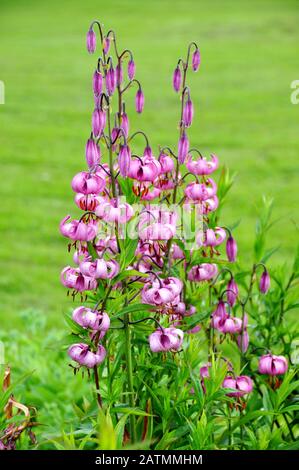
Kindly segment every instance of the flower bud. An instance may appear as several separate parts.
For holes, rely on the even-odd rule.
[[[200,61],[200,53],[198,49],[196,49],[193,54],[192,59],[192,65],[193,71],[197,71],[199,69]]]
[[[110,41],[109,37],[105,37],[103,40],[103,49],[105,54],[108,54],[110,47]]]
[[[129,120],[127,115],[124,111],[121,115],[121,123],[120,125],[123,130],[126,137],[128,137],[129,133]]]
[[[92,138],[91,138],[87,140],[86,147],[86,160],[89,168],[92,168],[100,162],[100,149],[96,143]]]
[[[176,92],[178,92],[180,88],[181,84],[181,71],[179,66],[177,66],[174,72],[173,77],[173,87]]]
[[[94,53],[96,46],[96,36],[94,31],[92,30],[94,29],[89,29],[87,33],[86,43],[88,52],[91,54]]]
[[[94,72],[93,79],[93,90],[95,95],[100,95],[102,92],[103,82],[103,78],[101,73],[97,70]]]
[[[135,105],[136,103],[136,109],[137,113],[141,113],[143,111],[144,105],[144,95],[141,88],[139,88],[136,94]]]
[[[116,67],[116,72],[115,70],[116,76],[116,82],[117,86],[120,86],[122,84],[123,80],[123,73],[122,64],[119,62]]]
[[[178,160],[180,164],[183,164],[185,160],[189,150],[189,141],[185,132],[185,130],[179,140],[178,145]]]
[[[184,124],[186,127],[190,127],[192,123],[194,111],[193,108],[193,104],[190,98],[189,97],[185,104],[183,112],[183,118]]]
[[[230,306],[232,307],[235,305],[239,291],[238,286],[234,279],[232,277],[227,286],[227,300]]]
[[[110,96],[114,93],[116,85],[116,76],[114,68],[111,66],[108,71],[106,75],[106,84],[107,94]]]
[[[236,261],[237,253],[237,244],[234,238],[230,235],[227,241],[226,246],[226,251],[227,257],[230,262],[234,262]]]
[[[131,59],[128,63],[128,78],[131,80],[133,80],[135,76],[135,63],[133,59]]]
[[[261,276],[260,281],[259,287],[261,293],[266,294],[268,291],[270,287],[270,278],[269,274],[267,270],[264,270],[264,271]]]
[[[121,176],[126,177],[128,174],[130,166],[131,158],[131,153],[130,149],[128,145],[122,145],[121,147],[120,145],[120,150],[118,158],[119,171],[120,171]]]

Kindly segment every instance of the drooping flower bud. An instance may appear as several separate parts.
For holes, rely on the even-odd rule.
[[[133,80],[135,76],[135,63],[133,59],[131,59],[128,63],[128,78],[131,80]]]
[[[96,143],[92,138],[87,139],[86,148],[86,160],[89,168],[92,168],[96,166],[100,161],[100,149]]]
[[[287,359],[283,356],[278,356],[270,354],[266,354],[268,355],[261,356],[259,359],[259,371],[261,374],[265,374],[273,376],[285,374],[288,368],[288,364]]]
[[[96,46],[96,37],[95,33],[92,28],[88,30],[87,35],[86,41],[87,49],[90,54],[94,53]]]
[[[124,111],[121,115],[121,121],[120,125],[123,130],[126,137],[128,137],[129,133],[129,120],[127,115]]]
[[[120,151],[118,157],[118,161],[119,169],[121,176],[125,177],[128,176],[129,168],[130,168],[131,156],[131,152],[129,146],[125,144],[120,146]]]
[[[116,75],[113,66],[111,66],[107,72],[106,77],[106,84],[107,94],[110,96],[114,93],[116,85]]]
[[[93,111],[92,118],[92,130],[93,134],[95,137],[99,137],[100,133],[100,118],[99,111],[100,110],[96,109]]]
[[[103,49],[105,54],[108,54],[110,47],[110,39],[109,37],[105,37],[103,40]]]
[[[226,247],[226,251],[227,257],[230,262],[235,262],[237,257],[237,244],[234,238],[230,235],[228,239],[227,240]]]
[[[181,71],[179,66],[178,65],[174,71],[173,78],[173,87],[176,92],[178,92],[180,88],[181,84]]]
[[[200,61],[200,53],[198,49],[196,49],[193,54],[192,59],[192,65],[193,71],[197,71],[199,69]]]
[[[95,70],[93,77],[93,90],[95,95],[97,96],[101,94],[102,93],[103,81],[103,77],[101,73],[97,70]]]
[[[193,108],[193,104],[190,98],[188,98],[184,106],[183,114],[183,118],[184,124],[186,127],[190,127],[192,123],[194,111]]]
[[[260,291],[261,293],[266,294],[268,291],[270,287],[270,278],[269,274],[267,270],[264,270],[264,271],[261,276],[259,285]]]
[[[142,91],[141,87],[137,90],[135,101],[136,109],[137,113],[141,113],[143,111],[144,105],[144,95]]]
[[[232,307],[235,305],[239,291],[238,286],[233,277],[232,277],[227,286],[227,300],[231,307]]]
[[[185,160],[189,150],[189,141],[185,132],[185,130],[179,140],[178,145],[178,160],[180,164],[183,164]]]
[[[120,86],[122,84],[123,80],[123,73],[122,64],[119,62],[116,67],[116,72],[115,70],[116,76],[116,82],[117,86]]]

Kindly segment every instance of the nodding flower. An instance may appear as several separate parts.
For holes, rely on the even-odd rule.
[[[126,144],[120,146],[120,149],[118,157],[118,163],[119,169],[121,176],[125,177],[128,176],[129,171],[131,163],[131,152],[130,147]]]
[[[154,157],[148,158],[150,157],[139,157],[135,159],[132,159],[130,163],[130,167],[128,172],[128,176],[141,182],[153,182],[157,177],[160,173],[161,167],[160,163]]]
[[[174,162],[172,158],[169,155],[165,154],[162,151],[159,156],[159,161],[161,168],[161,174],[170,173],[174,170]]]
[[[186,166],[189,172],[195,175],[208,175],[217,170],[219,162],[218,163],[218,158],[215,154],[211,154],[211,161],[207,161],[205,157],[201,157],[196,160],[193,160],[191,156],[189,155],[186,162]]]
[[[96,208],[95,212],[98,217],[102,219],[106,222],[110,222],[123,224],[129,221],[134,215],[134,211],[132,207],[127,203],[123,202],[118,198],[113,198],[108,201],[101,204]]]
[[[178,92],[180,90],[182,77],[181,76],[181,71],[179,66],[177,66],[174,71],[173,76],[173,87],[176,92]]]
[[[75,241],[90,241],[94,239],[97,233],[98,226],[97,221],[93,220],[87,222],[75,220],[67,223],[67,221],[71,218],[69,214],[60,222],[60,231],[62,235]]]
[[[136,93],[135,104],[137,113],[142,113],[144,106],[144,95],[140,86]]]
[[[266,294],[268,291],[270,287],[270,276],[267,270],[265,269],[261,276],[260,280],[259,287],[261,293]]]
[[[96,195],[97,194],[88,194],[86,195],[82,193],[77,193],[74,199],[76,204],[81,210],[93,212],[95,209],[100,203],[101,198]]]
[[[207,230],[203,232],[199,232],[196,237],[196,241],[199,246],[212,246],[210,247],[219,246],[225,240],[226,236],[226,232],[223,228],[219,227],[215,227],[215,229],[207,229]]]
[[[199,68],[200,62],[201,60],[200,56],[200,52],[198,48],[194,51],[192,58],[192,65],[193,71],[197,71]]]
[[[130,59],[129,63],[128,61],[128,76],[129,80],[133,80],[135,76],[135,63],[133,59]]]
[[[226,251],[227,257],[230,262],[235,262],[237,257],[237,244],[234,238],[230,235],[228,239],[227,240],[226,247]]]
[[[215,194],[214,196],[204,201],[202,201],[201,206],[202,214],[206,215],[207,214],[214,211],[218,208],[219,202],[218,198]]]
[[[188,98],[184,106],[183,113],[183,120],[185,127],[190,127],[192,123],[194,113],[193,104],[190,98]]]
[[[182,289],[182,282],[176,278],[171,277],[166,279],[156,279],[152,282],[147,282],[143,288],[142,293],[142,299],[143,303],[160,306],[166,304],[172,303],[177,297],[180,293]]]
[[[189,151],[189,141],[187,135],[185,131],[183,131],[183,132],[180,138],[179,137],[178,148],[178,160],[180,164],[183,164],[186,158]]]
[[[90,138],[87,140],[85,154],[86,152],[86,160],[89,168],[93,168],[100,163],[100,149],[96,142],[91,138]]]
[[[72,314],[72,319],[77,323],[84,328],[87,328],[96,331],[98,331],[105,334],[108,329],[109,329],[110,325],[110,319],[107,313],[91,309],[84,306],[80,306],[75,309]]]
[[[99,345],[97,350],[95,353],[90,350],[90,346],[86,344],[82,343],[78,343],[72,345],[68,350],[68,354],[70,358],[79,364],[88,368],[92,368],[103,362],[106,356],[106,352],[105,348],[101,345]]]
[[[179,302],[178,304],[174,306],[174,310],[175,314],[180,315],[178,316],[184,317],[191,316],[196,313],[196,307],[192,306],[194,305],[189,305],[189,307],[187,310],[186,304],[183,302]]]
[[[251,378],[247,376],[243,375],[241,376],[234,377],[230,376],[227,376],[224,380],[222,384],[223,389],[224,388],[234,389],[237,391],[227,393],[227,396],[234,397],[240,397],[252,392],[253,388],[253,383]]]
[[[188,280],[198,282],[203,281],[207,281],[212,279],[216,276],[218,272],[218,268],[216,264],[203,263],[199,265],[197,265],[192,267],[188,274]]]
[[[172,327],[167,328],[159,328],[149,336],[149,340],[150,348],[152,352],[157,352],[176,351],[180,349],[182,345],[183,341],[184,334],[182,330]]]
[[[103,88],[103,77],[101,73],[97,70],[96,69],[93,75],[93,91],[95,96],[100,96],[102,92]]]
[[[111,279],[115,277],[119,272],[119,264],[114,260],[109,260],[107,261],[103,259],[97,259],[94,261],[84,261],[79,264],[80,271],[84,276],[89,277],[95,279]]]
[[[78,268],[74,268],[67,266],[62,270],[60,278],[62,284],[66,287],[70,289],[74,289],[76,291],[81,292],[90,290],[94,290],[97,288],[97,284],[96,280],[89,278],[84,276]]]
[[[265,355],[264,355],[259,358],[259,365],[258,367],[259,373],[268,375],[273,376],[285,374],[288,369],[288,364],[287,360],[284,356],[280,356],[269,354]]]
[[[230,306],[232,307],[235,305],[239,292],[238,286],[234,278],[232,277],[228,283],[227,286],[227,300]]]
[[[87,49],[90,54],[94,53],[96,48],[96,35],[92,28],[90,28],[87,33],[86,39],[86,43]]]
[[[160,196],[161,192],[161,190],[157,188],[152,188],[151,190],[147,190],[141,197],[141,200],[150,201],[151,201],[154,199],[155,199]]]
[[[217,187],[216,183],[210,178],[209,177],[205,183],[198,183],[196,182],[190,183],[186,186],[185,190],[185,194],[187,197],[189,199],[196,202],[201,201],[205,201],[211,198],[216,195]]]
[[[106,184],[105,180],[98,175],[87,172],[80,172],[74,176],[71,184],[73,191],[77,193],[81,193],[85,195],[92,194],[98,194],[102,192]]]

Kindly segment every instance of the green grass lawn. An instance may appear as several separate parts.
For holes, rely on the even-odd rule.
[[[1,208],[0,226],[1,230],[0,258],[1,262],[1,322],[8,327],[16,324],[18,312],[33,308],[51,319],[50,324],[62,325],[62,313],[68,306],[64,290],[59,283],[59,270],[71,260],[66,251],[66,240],[61,237],[58,230],[59,221],[67,213],[76,214],[70,182],[73,175],[84,167],[84,145],[90,130],[90,117],[92,108],[91,77],[95,64],[95,56],[90,57],[85,50],[85,34],[91,20],[98,17],[106,28],[115,28],[121,47],[131,48],[137,63],[137,76],[142,82],[146,99],[145,112],[139,117],[133,112],[131,118],[132,128],[140,128],[148,133],[153,147],[159,144],[174,146],[177,140],[178,101],[171,87],[172,71],[180,54],[184,54],[189,41],[194,40],[200,45],[202,60],[201,73],[191,75],[189,81],[195,106],[196,121],[190,132],[193,146],[197,146],[204,152],[218,154],[222,163],[239,174],[223,213],[223,223],[230,224],[241,219],[237,232],[241,256],[250,260],[256,214],[263,194],[275,198],[274,218],[278,221],[269,234],[269,246],[281,245],[281,249],[272,259],[273,264],[285,262],[293,251],[297,238],[296,221],[298,214],[299,105],[290,104],[290,83],[298,78],[299,9],[297,0],[210,1],[196,0],[116,0],[112,1],[92,0],[53,0],[49,2],[33,0],[2,0],[0,8],[0,80],[4,81],[6,89],[6,104],[0,106]],[[133,110],[134,94],[127,108]]]

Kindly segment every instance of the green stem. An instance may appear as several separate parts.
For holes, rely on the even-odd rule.
[[[126,363],[127,375],[127,383],[129,395],[129,403],[131,408],[134,408],[135,404],[134,394],[133,375],[132,352],[132,338],[131,329],[129,324],[130,320],[130,314],[126,313],[124,317],[125,342]],[[136,443],[136,434],[135,417],[132,413],[130,416],[131,439],[132,443]]]

